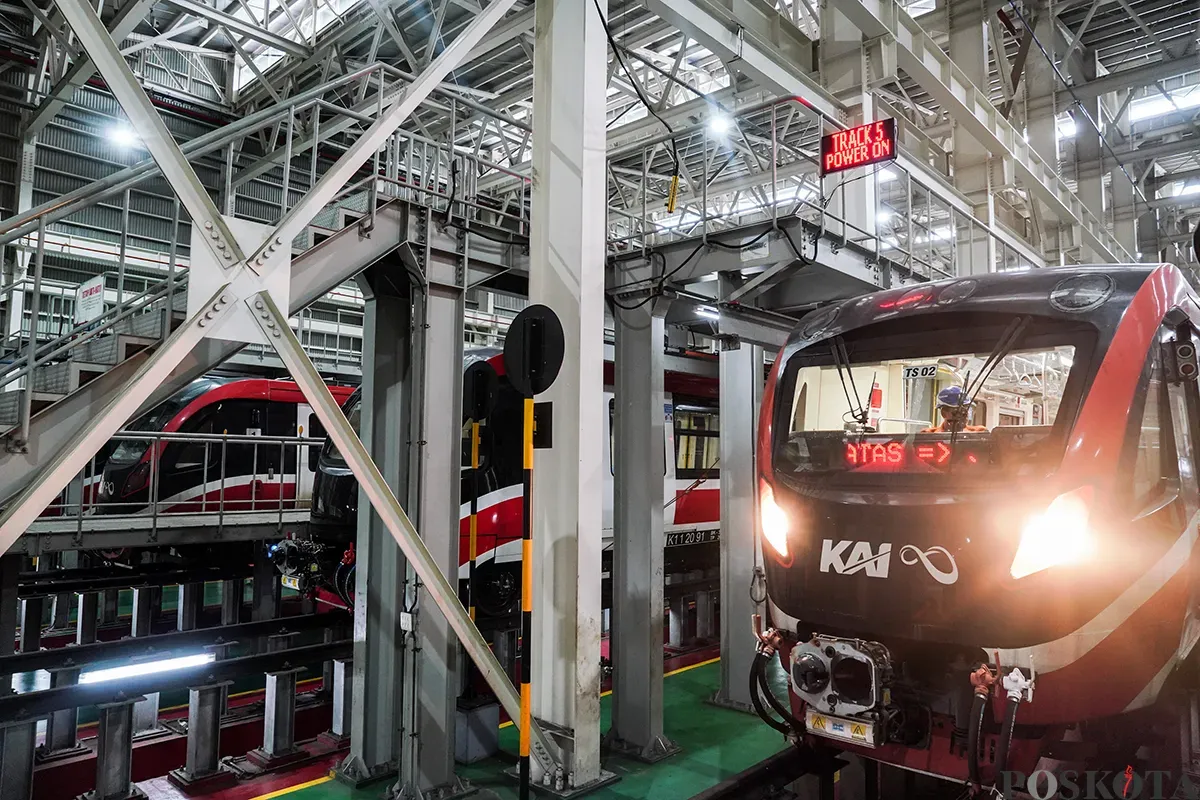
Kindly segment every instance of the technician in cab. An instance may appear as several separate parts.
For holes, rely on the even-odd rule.
[[[988,429],[984,426],[966,424],[972,403],[969,399],[965,398],[963,389],[958,386],[950,386],[940,391],[938,395],[938,405],[941,416],[941,422],[936,426],[923,429],[920,433],[986,432]]]

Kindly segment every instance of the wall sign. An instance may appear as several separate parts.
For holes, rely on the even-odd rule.
[[[88,280],[77,287],[75,300],[74,319],[75,325],[93,321],[101,316],[104,310],[104,276],[100,275]]]
[[[891,118],[824,135],[821,140],[821,175],[827,175],[853,168],[896,160],[897,154],[896,129],[895,120]]]

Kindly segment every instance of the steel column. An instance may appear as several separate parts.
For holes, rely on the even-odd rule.
[[[241,623],[241,615],[244,598],[244,582],[241,578],[232,580],[227,580],[222,583],[222,602],[221,625],[226,626]]]
[[[131,698],[129,702],[102,705],[98,707],[99,716],[96,757],[96,789],[88,796],[90,800],[126,800],[145,797],[131,782],[132,748],[134,729],[134,705],[139,698]]]
[[[192,630],[197,627],[199,612],[203,606],[205,583],[190,583],[180,585],[178,589],[177,610],[177,630],[182,631]]]
[[[406,563],[380,515],[372,507],[368,494],[359,487],[354,618],[354,655],[350,670],[351,700],[349,719],[350,752],[338,771],[349,782],[362,782],[397,773],[405,715],[401,700],[406,633],[400,627],[405,605]],[[375,266],[356,279],[364,297],[362,400],[359,435],[387,483],[399,497],[408,497],[410,433],[413,372],[411,365],[411,298],[407,276],[391,262]]]
[[[138,587],[133,589],[131,635],[136,638],[146,637],[152,635],[152,622],[161,605],[156,600],[154,589],[160,587]],[[158,715],[160,694],[156,693],[149,693],[141,701],[134,704],[132,718],[135,734],[157,729],[158,725]]]
[[[537,454],[533,474],[534,562],[532,701],[533,715],[562,729],[569,760],[564,766],[577,788],[600,782],[600,666],[602,511],[604,430],[603,365],[606,145],[604,101],[607,72],[607,47],[603,22],[594,3],[575,0],[548,0],[535,5],[533,175],[529,287],[531,301],[549,306],[561,319],[565,337],[565,361],[554,386],[539,399],[553,404],[553,446]]]
[[[117,624],[119,616],[119,609],[120,589],[110,589],[103,592],[99,595],[102,599],[101,618],[102,625],[113,625]]]
[[[36,732],[36,721],[0,727],[0,796],[6,800],[28,800],[32,794]]]
[[[747,710],[751,709],[747,678],[755,652],[756,641],[750,625],[752,613],[761,613],[762,607],[752,601],[747,589],[759,561],[758,550],[755,463],[756,422],[764,384],[763,348],[743,343],[739,349],[720,352],[720,384],[721,542],[721,686],[714,698],[714,702]]]
[[[211,780],[220,773],[220,730],[223,700],[229,681],[189,688],[189,703],[187,723],[187,742],[185,767],[170,771],[168,776],[172,783],[183,786],[196,784],[205,779]],[[230,780],[237,781],[231,773]]]
[[[89,644],[97,641],[98,616],[100,594],[93,592],[78,594],[78,609],[76,625],[76,644]]]
[[[54,712],[48,717],[44,745],[39,751],[39,755],[48,757],[76,749],[78,745],[78,708],[71,708]],[[81,672],[80,668],[52,669],[50,688],[57,688],[77,684]]]
[[[458,585],[462,427],[463,323],[466,268],[465,257],[457,269],[443,261],[426,258],[425,271],[428,282],[414,303],[417,360],[413,373],[419,377],[419,398],[414,403],[414,419],[419,421],[413,437],[423,445],[412,454],[418,460],[410,481],[410,496],[417,499],[415,511],[422,538],[442,575],[453,585]],[[435,611],[436,601],[423,588],[417,605],[416,638],[419,645],[416,674],[405,678],[415,682],[417,737],[406,737],[402,749],[400,795],[434,794],[445,796],[463,790],[454,770],[456,707],[459,690],[459,645],[445,616]]]
[[[278,353],[359,482],[360,489],[370,498],[371,504],[398,543],[431,597],[446,616],[458,637],[507,712],[514,719],[519,713],[519,698],[513,685],[504,677],[500,666],[459,600],[455,589],[447,580],[349,423],[288,325],[287,317],[278,308],[267,293],[263,292],[246,301],[264,333],[273,343]],[[533,753],[547,769],[556,770],[552,746],[542,730],[536,724],[533,729]],[[599,558],[599,541],[597,541],[596,563]],[[598,674],[595,689],[598,696]]]
[[[695,633],[696,639],[703,642],[711,639],[715,630],[715,607],[713,593],[708,591],[698,591],[695,596],[696,606],[696,628]]]
[[[353,706],[353,694],[352,659],[333,659],[333,674],[331,691],[332,699],[332,711],[331,734],[339,739],[349,738],[351,729],[351,710]]]
[[[613,623],[619,634],[610,640],[613,666],[613,720],[606,744],[646,760],[659,760],[679,750],[666,738],[663,728],[663,699],[664,519],[665,489],[663,477],[666,415],[664,388],[664,309],[655,309],[653,303],[640,308],[614,310],[615,338],[614,505],[614,533],[612,577]]]
[[[17,635],[19,601],[18,597],[19,577],[24,561],[24,556],[11,553],[0,556],[0,655],[8,655],[14,652],[14,646]],[[11,675],[0,675],[0,694],[7,694],[11,692]]]

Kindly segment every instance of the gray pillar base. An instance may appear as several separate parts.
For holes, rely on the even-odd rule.
[[[561,787],[557,787],[552,784],[531,782],[531,789],[538,795],[557,798],[564,800],[583,796],[611,784],[618,782],[621,778],[617,774],[601,769],[599,778],[588,784],[573,787],[565,785]],[[509,770],[505,770],[505,774],[519,783],[519,768],[515,766]]]
[[[264,772],[273,771],[301,760],[309,759],[313,757],[306,751],[300,748],[294,748],[289,751],[270,754],[260,747],[246,753],[246,760]]]
[[[603,741],[602,746],[607,753],[620,755],[650,764],[664,760],[681,752],[681,748],[676,744],[664,736],[657,736],[652,742],[645,746],[619,739],[608,737]]]
[[[398,774],[398,768],[394,761],[368,768],[358,757],[348,756],[333,771],[334,779],[343,784],[355,789],[359,789],[376,783],[395,778]]]
[[[205,794],[232,787],[238,783],[239,779],[235,773],[223,769],[219,769],[202,775],[189,775],[185,767],[169,771],[166,780],[186,794],[193,795]]]
[[[455,776],[454,783],[422,790],[409,783],[394,786],[387,796],[387,800],[452,800],[476,793],[479,789],[465,779]]]
[[[135,786],[131,785],[130,789],[127,793],[117,796],[111,796],[104,798],[99,797],[95,791],[91,791],[79,796],[76,800],[147,800],[147,795]]]
[[[757,714],[753,707],[749,704],[723,697],[719,690],[709,697],[706,701],[708,704],[722,708],[752,714]]]

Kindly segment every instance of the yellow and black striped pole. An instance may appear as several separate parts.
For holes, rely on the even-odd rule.
[[[476,618],[476,612],[474,586],[476,577],[478,520],[479,476],[480,424],[476,419],[471,421],[471,457],[472,479],[469,525],[469,570],[467,594],[469,615],[473,622]]]
[[[520,800],[528,800],[530,793],[530,763],[531,697],[530,687],[532,667],[532,619],[533,597],[532,498],[534,415],[534,399],[527,396],[524,400],[523,443],[523,500],[522,585],[521,589],[522,621],[521,633],[520,736],[519,754]]]

